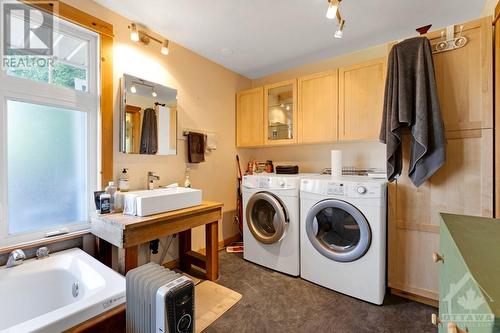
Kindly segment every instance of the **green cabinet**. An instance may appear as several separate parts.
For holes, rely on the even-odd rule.
[[[459,329],[473,333],[500,333],[500,220],[487,218],[448,214],[441,214],[440,235],[440,252],[435,258],[436,263],[440,265],[439,282],[439,318],[441,322],[439,326],[439,333],[448,333],[448,323],[455,323]]]

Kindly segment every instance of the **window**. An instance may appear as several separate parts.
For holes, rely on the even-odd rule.
[[[94,209],[93,192],[100,187],[98,173],[99,166],[98,131],[99,104],[98,83],[98,45],[99,37],[96,33],[63,20],[54,18],[53,49],[53,54],[45,57],[40,66],[18,66],[15,61],[11,62],[0,71],[0,219],[0,247],[43,238],[50,232],[60,230],[74,231],[89,228],[89,216]],[[37,55],[13,55],[25,60],[36,59]],[[21,19],[13,14],[11,20]],[[16,41],[14,33],[11,37],[12,43]]]

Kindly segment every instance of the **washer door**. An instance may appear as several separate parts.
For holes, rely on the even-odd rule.
[[[283,238],[288,224],[288,215],[284,206],[278,198],[269,192],[259,192],[253,195],[252,195],[247,204],[246,211],[246,218],[248,227],[255,239],[265,244],[270,244],[278,242]]]
[[[306,217],[306,233],[311,243],[317,251],[329,259],[340,262],[352,262],[362,257],[367,251],[371,242],[371,233],[369,225],[363,214],[354,206],[344,201],[333,199],[329,199],[318,202],[311,208]]]

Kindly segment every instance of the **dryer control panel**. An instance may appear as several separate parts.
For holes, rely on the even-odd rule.
[[[301,191],[316,194],[327,196],[341,196],[353,198],[375,198],[384,196],[385,187],[385,183],[373,182],[357,182],[327,179],[323,178],[324,179],[303,179],[301,182]]]

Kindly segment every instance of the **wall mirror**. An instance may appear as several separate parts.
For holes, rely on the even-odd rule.
[[[144,80],[124,73],[121,83],[121,113],[120,136],[120,151],[129,154],[160,155],[175,155],[177,152],[177,90],[152,82]]]

